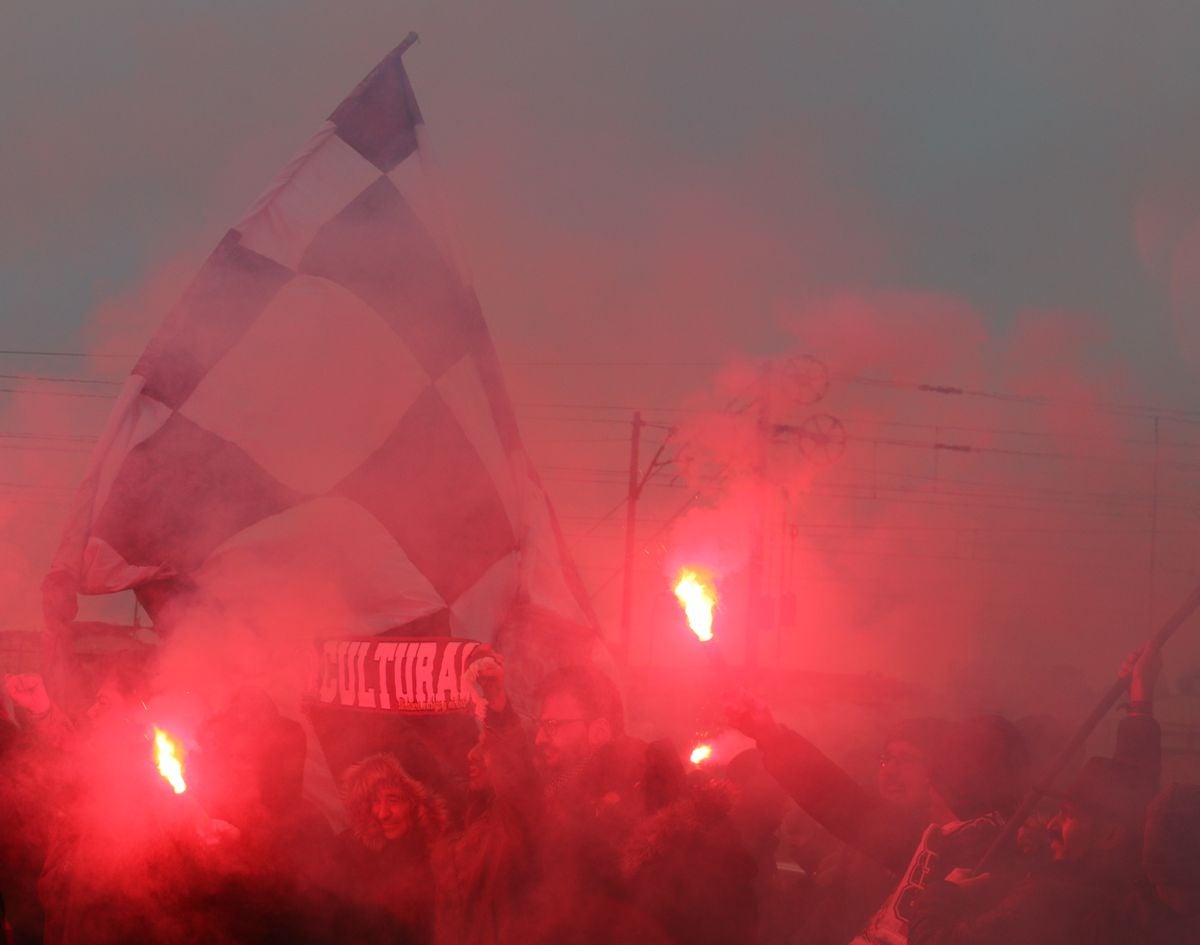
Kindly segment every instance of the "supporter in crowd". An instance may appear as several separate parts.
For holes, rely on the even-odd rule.
[[[958,875],[933,879],[915,902],[910,935],[911,945],[987,945],[1016,941],[1054,945],[1117,945],[1133,938],[1131,896],[1139,869],[1145,811],[1159,781],[1161,764],[1159,731],[1152,715],[1153,694],[1161,663],[1156,653],[1128,657],[1121,673],[1130,680],[1130,712],[1120,725],[1114,758],[1091,758],[1070,785],[1059,808],[1047,825],[1053,862],[1014,882],[1008,877]]]
[[[28,691],[33,736],[42,740],[42,750],[60,752],[58,771],[66,779],[54,789],[63,802],[54,809],[44,871],[39,882],[39,894],[46,915],[45,938],[46,945],[127,945],[159,941],[186,942],[193,931],[181,899],[187,895],[186,857],[180,853],[191,826],[182,819],[171,790],[153,767],[145,705],[151,691],[146,662],[121,654],[105,667],[96,696],[81,725],[72,725],[54,705],[47,708],[36,685]]]
[[[912,718],[898,723],[886,735],[876,774],[876,787],[881,798],[927,823],[945,823],[954,816],[933,784],[933,771],[952,728],[943,720],[931,718]]]
[[[827,831],[801,811],[794,816],[809,821],[805,845],[798,850],[793,842],[791,853],[810,874],[807,901],[796,923],[800,938],[810,945],[845,945],[860,930],[899,881],[899,872]],[[955,819],[933,784],[932,773],[950,732],[950,723],[930,718],[912,718],[898,723],[887,733],[876,771],[875,787],[878,797],[897,811],[896,815],[924,825],[949,823]]]
[[[585,666],[573,666],[551,673],[540,685],[536,697],[539,708],[535,729],[535,742],[538,760],[544,773],[547,796],[555,807],[569,807],[582,802],[589,792],[589,779],[595,772],[588,767],[600,750],[624,734],[624,711],[621,698],[615,685],[601,670]]]
[[[1140,907],[1141,921],[1140,936],[1145,945],[1179,945],[1184,942],[1200,941],[1200,785],[1172,783],[1153,800],[1149,807],[1145,827],[1142,859],[1144,880]]]
[[[16,724],[0,717],[0,899],[13,945],[328,945],[349,940],[364,945],[520,945],[639,943],[646,945],[1001,945],[1165,945],[1194,940],[1200,931],[1200,787],[1173,784],[1145,810],[1158,785],[1162,754],[1152,710],[1158,660],[1146,655],[1126,660],[1131,696],[1112,759],[1094,758],[1070,782],[1053,817],[1032,821],[982,876],[972,870],[996,838],[1029,782],[1023,739],[1005,719],[986,715],[950,725],[923,719],[904,721],[889,731],[873,788],[860,786],[809,741],[777,724],[762,702],[743,696],[731,706],[731,719],[758,744],[725,767],[687,767],[668,741],[644,742],[626,734],[621,698],[611,679],[592,667],[569,667],[548,675],[538,692],[533,725],[522,724],[506,691],[504,660],[482,646],[469,659],[466,675],[480,693],[480,736],[465,762],[469,778],[461,822],[450,823],[441,797],[389,752],[361,759],[340,780],[351,830],[335,840],[323,817],[301,800],[305,736],[260,690],[244,689],[196,732],[184,798],[176,796],[152,766],[145,668],[133,662],[110,666],[89,711],[74,725],[50,700],[38,676],[7,678]],[[837,841],[810,842],[788,884],[777,866],[788,805],[805,809]]]
[[[731,816],[733,789],[727,781],[712,779],[697,771],[674,799],[648,815],[633,827],[621,853],[622,884],[633,914],[673,945],[711,945],[732,942],[755,943],[758,933],[758,911],[755,860],[746,849]],[[638,924],[622,932],[632,935]]]
[[[532,924],[531,895],[538,877],[538,839],[542,825],[543,802],[540,777],[535,767],[531,740],[524,730],[506,693],[503,659],[488,647],[480,647],[473,655],[469,670],[483,701],[483,718],[480,736],[468,755],[469,797],[462,827],[444,843],[438,869],[438,909],[437,934],[439,945],[495,945],[523,942]]]
[[[35,759],[28,741],[8,714],[0,696],[0,929],[8,928],[14,945],[36,945],[41,939],[42,916],[35,885],[44,861],[46,842],[46,809],[38,803],[40,790]],[[11,693],[20,685],[10,676],[6,681],[6,689]]]
[[[143,720],[149,689],[147,667],[143,659],[118,654],[103,668],[97,688],[82,721],[85,728],[95,731],[127,731],[137,727]],[[79,735],[79,728],[49,696],[43,678],[37,673],[14,674],[6,678],[6,689],[17,710],[24,729],[43,747],[64,753],[76,747],[75,742]]]
[[[189,764],[194,789],[209,816],[232,825],[238,832],[238,855],[252,862],[271,864],[272,870],[287,874],[287,880],[306,888],[323,881],[334,837],[326,819],[314,806],[302,798],[303,773],[306,755],[306,738],[300,723],[282,716],[269,696],[259,688],[247,687],[236,692],[225,710],[205,721],[197,736],[198,749]]]
[[[620,874],[621,849],[641,809],[638,783],[646,745],[625,737],[623,703],[615,684],[602,671],[590,666],[570,666],[549,674],[536,691],[535,748],[544,791],[544,818],[537,844],[542,879],[535,894],[539,924],[533,934],[536,940],[549,943],[569,938],[582,943],[607,942],[627,917]]]
[[[806,899],[805,877],[798,867],[790,871],[780,870],[778,864],[782,854],[784,818],[796,812],[796,808],[776,780],[765,771],[758,749],[747,749],[732,758],[724,770],[732,791],[731,819],[737,829],[743,846],[753,860],[755,892],[758,916],[758,942],[764,945],[781,945],[790,941],[801,925],[803,916],[814,903]]]
[[[1135,768],[1109,759],[1091,758],[1067,792],[1061,809],[1049,823],[1054,862],[1017,883],[995,904],[996,888],[991,876],[931,884],[915,905],[910,934],[911,945],[979,945],[1015,941],[1059,945],[1121,944],[1130,940],[1128,900],[1135,879],[1137,842],[1140,836],[1146,799]]]
[[[0,695],[0,762],[5,759],[9,750],[19,740],[20,732],[17,726],[10,716],[5,705],[2,695]],[[5,690],[11,692],[13,676],[7,675],[5,679]]]
[[[54,877],[65,879],[60,860],[78,839],[78,829],[66,812],[76,801],[79,789],[79,761],[85,757],[84,744],[74,725],[50,698],[40,674],[19,672],[5,677],[5,690],[22,725],[20,729],[5,715],[4,733],[8,735],[6,756],[0,760],[0,892],[16,944],[41,943],[45,918],[37,889],[53,841],[55,849],[54,867],[43,881],[47,888],[51,923],[62,921],[61,890],[55,890]],[[134,703],[140,696],[139,672],[131,663],[114,663],[108,669],[85,720],[94,729],[107,721],[108,715],[137,711]]]
[[[730,722],[758,742],[766,766],[798,803],[825,828],[900,876],[899,883],[878,909],[857,940],[894,943],[906,941],[912,905],[929,880],[944,877],[954,869],[969,866],[981,856],[1002,827],[1007,813],[1016,805],[1027,775],[1022,740],[1012,725],[999,717],[977,717],[953,727],[933,773],[933,783],[956,819],[946,824],[929,823],[929,809],[908,809],[862,787],[804,737],[777,724],[764,704],[744,693],[730,703]]]
[[[683,777],[678,754],[661,743],[650,745],[624,734],[624,708],[615,684],[605,675],[592,667],[568,667],[550,675],[539,688],[536,745],[546,784],[547,817],[540,838],[541,883],[537,895],[543,919],[535,933],[535,940],[592,942],[637,941],[680,943],[755,939],[754,861],[743,847],[729,815],[731,800],[727,787]]]
[[[431,943],[434,938],[435,875],[433,861],[446,827],[445,804],[407,773],[394,755],[382,753],[367,757],[347,770],[341,778],[342,795],[352,827],[341,839],[339,888],[347,899],[375,917],[376,936],[371,941],[403,943]]]

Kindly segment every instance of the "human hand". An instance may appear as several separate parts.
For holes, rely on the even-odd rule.
[[[5,674],[5,689],[15,705],[19,706],[33,716],[40,718],[51,710],[51,702],[42,677],[36,673]]]
[[[991,873],[976,874],[970,869],[959,867],[954,869],[945,877],[945,881],[965,890],[982,887],[991,881]]]
[[[766,703],[746,690],[740,689],[727,698],[725,706],[725,715],[729,725],[751,738],[761,740],[773,734],[778,727]]]
[[[507,700],[503,659],[491,646],[484,644],[477,647],[468,658],[464,676],[472,684],[489,709],[496,712],[501,712],[507,707]]]
[[[77,579],[68,571],[57,569],[51,571],[43,580],[41,590],[44,630],[42,637],[42,668],[54,675],[61,670],[62,663],[71,650],[71,626],[78,612]]]
[[[1148,644],[1127,655],[1120,670],[1120,677],[1129,680],[1129,693],[1131,702],[1152,702],[1157,682],[1162,670],[1163,664],[1160,650]]]
[[[202,816],[195,824],[197,837],[205,847],[218,847],[234,843],[240,838],[241,832],[236,826],[224,820]]]

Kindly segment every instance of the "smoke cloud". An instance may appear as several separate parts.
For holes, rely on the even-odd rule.
[[[1192,11],[1145,19],[1137,30],[1092,3],[986,12],[930,5],[767,4],[751,22],[738,12],[537,3],[520,14],[470,4],[366,4],[335,16],[317,4],[155,13],[124,3],[66,25],[39,7],[14,25],[28,52],[5,63],[5,179],[22,182],[6,205],[1,299],[13,348],[84,350],[91,360],[5,359],[14,374],[119,380],[212,244],[360,73],[410,28],[424,37],[409,57],[464,252],[503,360],[525,438],[612,640],[618,637],[631,412],[643,411],[641,465],[666,443],[637,508],[635,663],[695,666],[669,585],[677,567],[699,560],[728,581],[722,620],[740,662],[745,584],[766,504],[774,524],[764,553],[783,626],[759,656],[800,671],[896,676],[955,706],[1072,713],[1195,580],[1195,417],[1179,408],[1195,401],[1195,180],[1159,158],[1188,152]],[[59,535],[67,493],[82,475],[87,440],[6,440],[0,584],[6,625],[37,625],[36,585]],[[302,594],[270,588],[220,651],[206,647],[212,614],[201,613],[164,664],[171,679],[224,678],[207,660],[275,666],[275,629],[344,619],[314,564]],[[761,466],[760,365],[814,357],[828,369],[829,389],[817,403],[775,402],[770,424],[800,428],[818,413],[836,417],[847,436],[841,455],[818,461],[796,431],[771,435],[765,498]],[[38,380],[4,401],[4,433],[95,437],[110,401],[56,396],[76,386]],[[1192,633],[1171,648],[1177,676],[1200,655]],[[132,605],[121,601],[89,612],[124,619]]]

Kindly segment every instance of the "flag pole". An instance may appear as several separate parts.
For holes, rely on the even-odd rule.
[[[976,876],[986,871],[1001,850],[1007,846],[1043,797],[1051,791],[1056,780],[1100,723],[1128,688],[1129,678],[1120,675],[1109,688],[1046,773],[1041,782],[1032,789],[1021,804],[1008,820],[1000,833],[974,869]],[[1197,584],[1176,610],[1162,625],[1145,647],[1144,654],[1149,655],[1159,651],[1184,622],[1200,607],[1200,584]]]
[[[419,35],[414,31],[408,33],[406,37],[401,42],[394,51],[395,54],[402,54],[419,41]]]

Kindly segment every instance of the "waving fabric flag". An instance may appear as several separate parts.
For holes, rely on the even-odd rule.
[[[317,573],[337,587],[353,625],[339,629],[347,635],[382,632],[422,619],[452,633],[488,641],[517,613],[589,634],[594,623],[542,486],[526,457],[481,309],[444,240],[422,166],[422,118],[400,58],[412,37],[382,61],[336,110],[239,223],[225,235],[134,366],[95,454],[53,568],[79,594],[103,594],[133,588],[153,607],[160,591],[192,586],[203,592],[209,577],[234,570],[252,583],[256,568],[295,567],[298,578]]]

